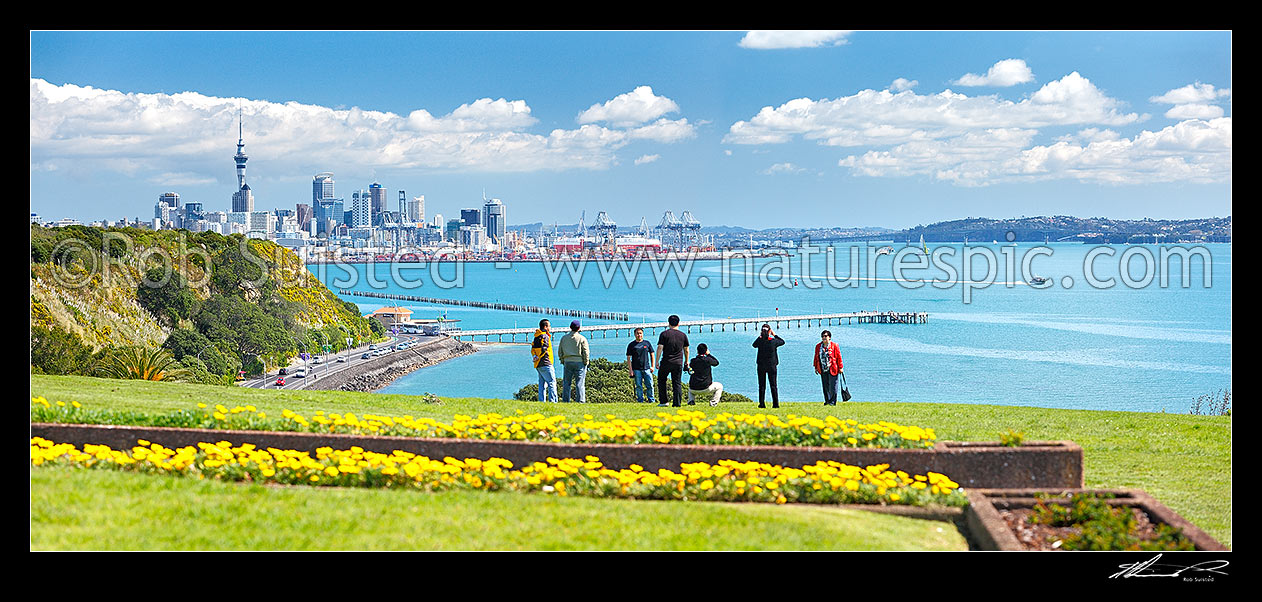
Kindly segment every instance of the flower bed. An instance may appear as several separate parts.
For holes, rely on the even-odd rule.
[[[276,419],[250,406],[203,408],[160,416],[89,410],[79,406],[35,398],[32,407],[31,435],[78,445],[103,444],[126,449],[142,438],[176,448],[211,440],[314,452],[320,447],[349,448],[353,446],[384,454],[399,450],[430,457],[501,457],[522,465],[552,458],[599,456],[607,466],[622,468],[638,465],[653,470],[674,469],[685,462],[751,461],[784,466],[804,466],[827,460],[855,466],[893,465],[909,472],[951,474],[963,487],[1083,487],[1082,448],[1069,441],[1030,442],[1018,447],[976,442],[936,442],[933,430],[882,422],[866,426],[850,420],[722,413],[708,420],[702,412],[661,413],[656,419],[620,420],[608,415],[600,422],[589,416],[570,425],[563,417],[482,415],[478,417],[458,416],[449,424],[432,420],[316,413],[311,419],[289,412]]]
[[[803,417],[790,414],[783,418],[773,414],[720,413],[710,419],[701,411],[678,410],[673,414],[662,412],[653,418],[623,420],[607,414],[601,420],[585,414],[584,420],[570,423],[565,417],[518,413],[508,416],[492,413],[473,416],[456,415],[449,424],[431,418],[327,413],[319,411],[308,417],[285,409],[280,417],[269,418],[253,406],[224,407],[198,403],[198,409],[157,416],[84,410],[80,403],[50,402],[40,396],[32,400],[31,422],[117,424],[187,428],[322,433],[358,435],[570,443],[725,445],[748,446],[752,445],[910,449],[933,448],[936,437],[934,430],[882,421],[863,425],[852,419]]]
[[[969,506],[965,513],[965,523],[975,546],[988,550],[1227,550],[1225,546],[1141,490],[1094,490],[1076,489],[1052,491],[1037,489],[979,489],[968,491]]]
[[[533,492],[557,495],[672,500],[744,501],[749,502],[939,506],[963,506],[967,500],[954,481],[942,474],[912,475],[880,464],[861,468],[830,461],[795,467],[726,460],[711,464],[703,462],[681,464],[678,470],[647,471],[636,465],[620,470],[606,468],[597,457],[555,459],[517,466],[503,458],[434,459],[401,451],[385,454],[354,447],[343,450],[322,447],[314,456],[306,452],[220,442],[173,448],[145,441],[125,452],[101,445],[76,446],[36,437],[31,438],[31,464],[37,467],[64,466],[288,485],[392,488],[410,488],[428,491],[456,489]]]

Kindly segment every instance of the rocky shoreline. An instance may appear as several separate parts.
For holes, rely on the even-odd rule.
[[[363,371],[358,370],[353,374],[338,373],[321,379],[311,384],[307,389],[371,392],[386,386],[396,379],[417,369],[434,365],[446,360],[471,354],[477,350],[474,344],[444,336],[433,341],[420,344],[414,347],[369,360]]]

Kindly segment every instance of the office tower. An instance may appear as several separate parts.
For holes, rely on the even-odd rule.
[[[333,234],[330,229],[330,224],[334,226],[344,223],[344,201],[341,199],[326,199],[316,203],[313,209],[314,216],[316,221],[316,234],[324,234],[332,236]]]
[[[312,199],[313,205],[323,200],[335,198],[333,173],[329,172],[322,172],[314,176],[313,183],[313,197]]]
[[[368,191],[371,201],[371,215],[374,216],[382,216],[387,210],[386,189],[378,182],[371,183]],[[380,217],[376,220],[380,222]],[[371,224],[375,226],[380,224]]]
[[[447,222],[444,236],[444,240],[455,242],[458,242],[460,227],[465,225],[460,219],[452,219]]]
[[[160,198],[155,204],[154,209],[154,219],[159,221],[153,223],[170,224],[174,213],[174,209],[166,203],[166,201]],[[155,230],[161,226],[154,226]]]
[[[297,222],[299,225],[299,229],[310,232],[311,230],[310,226],[313,216],[313,206],[306,204],[300,203],[296,205],[296,212]]]
[[[357,192],[353,194],[350,225],[353,227],[369,227],[373,225],[373,217],[374,215],[372,199],[367,192]]]
[[[160,195],[159,202],[164,203],[171,208],[178,209],[180,205],[180,194],[173,192],[168,192]]]
[[[238,152],[233,156],[236,167],[238,182],[238,191],[232,196],[232,211],[249,213],[254,211],[254,199],[245,177],[245,167],[249,157],[243,153],[243,122],[239,116],[239,131]]]
[[[442,230],[445,226],[445,222],[442,213],[437,213],[433,218],[432,224],[434,228]]]
[[[408,214],[408,221],[421,225],[425,223],[425,212],[424,207],[425,199],[423,194],[412,198],[408,203],[407,216]]]
[[[467,226],[481,225],[481,211],[475,208],[473,209],[461,209],[461,222]]]
[[[263,234],[274,231],[275,217],[272,212],[264,211],[253,211],[247,213],[247,232]]]
[[[203,204],[200,202],[189,202],[184,205],[183,217],[183,221],[187,223],[192,223],[206,218],[203,208]]]
[[[483,224],[487,236],[493,241],[498,244],[502,244],[504,238],[506,233],[506,216],[505,207],[500,199],[491,199],[486,201],[483,210]]]

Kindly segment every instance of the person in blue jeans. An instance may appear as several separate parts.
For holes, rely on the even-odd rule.
[[[539,327],[536,331],[531,350],[533,364],[536,368],[539,376],[538,387],[539,402],[557,402],[558,398],[555,373],[553,365],[554,361],[554,355],[551,340],[550,322],[544,319],[539,322]]]
[[[581,324],[580,320],[574,320],[571,324],[571,332],[562,337],[558,345],[558,352],[564,369],[561,392],[561,400],[564,404],[570,400],[570,388],[572,382],[576,383],[575,401],[579,403],[586,403],[585,384],[585,379],[589,361],[589,344],[586,338],[580,334]]]
[[[652,372],[654,364],[654,349],[651,343],[643,339],[643,328],[636,328],[634,332],[635,340],[629,344],[626,352],[628,373],[634,380],[637,403],[644,403],[647,396],[647,403],[654,403],[652,379]]]

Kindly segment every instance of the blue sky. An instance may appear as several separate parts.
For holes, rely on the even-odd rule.
[[[212,210],[228,210],[234,189],[238,107],[244,115],[248,178],[259,208],[287,208],[309,201],[313,174],[333,171],[339,198],[380,181],[393,206],[399,190],[426,197],[426,216],[480,205],[483,192],[507,203],[509,223],[576,223],[580,212],[606,211],[621,225],[658,222],[663,212],[689,210],[706,225],[903,227],[971,216],[1069,215],[1123,218],[1190,218],[1231,214],[1231,32],[883,32],[676,32],[32,32],[31,37],[31,210],[46,219],[149,218],[158,195],[171,190]]]

